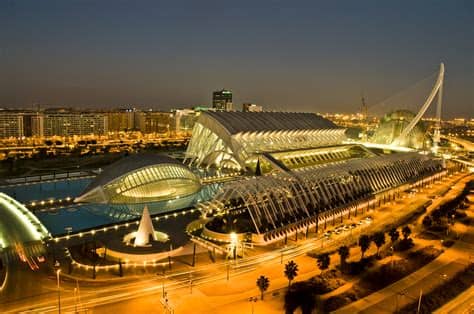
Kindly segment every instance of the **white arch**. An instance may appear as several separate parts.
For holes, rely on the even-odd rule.
[[[441,115],[442,90],[443,85],[444,81],[444,74],[445,70],[444,63],[440,63],[440,69],[437,80],[429,96],[423,105],[418,113],[410,122],[401,133],[400,136],[395,139],[392,144],[399,146],[412,130],[419,121],[426,111],[432,102],[437,93],[438,94],[437,115]],[[435,145],[437,145],[436,138],[439,143],[439,135],[435,133]],[[440,116],[437,116],[438,123],[437,128],[439,127]]]

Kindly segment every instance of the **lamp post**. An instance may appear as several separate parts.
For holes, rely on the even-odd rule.
[[[165,269],[163,266],[162,272],[163,270],[162,277],[162,294],[164,299],[166,293],[165,292],[165,287],[164,282],[166,277],[165,276]]]
[[[250,300],[249,301],[251,304],[251,313],[254,314],[254,303],[257,302],[258,298],[256,297],[252,297],[248,299]]]
[[[58,302],[58,313],[60,314],[61,312],[60,294],[60,271],[61,273],[60,265],[59,261],[56,260],[55,265],[54,265],[56,269],[57,284]]]
[[[394,247],[392,246],[390,247],[391,253],[391,268],[393,271],[393,259]]]

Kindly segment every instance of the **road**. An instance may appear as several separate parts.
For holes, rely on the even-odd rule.
[[[252,296],[256,291],[254,280],[248,278],[256,278],[261,274],[272,274],[272,287],[285,286],[286,279],[282,276],[282,256],[284,262],[294,258],[299,264],[301,269],[299,279],[314,275],[318,272],[313,259],[305,256],[307,252],[323,247],[330,247],[335,249],[350,238],[350,231],[328,240],[324,240],[320,237],[301,240],[284,248],[248,257],[242,260],[228,263],[224,262],[203,266],[177,273],[170,274],[166,277],[153,275],[129,282],[119,282],[113,281],[106,287],[82,285],[78,293],[74,293],[76,287],[73,283],[61,282],[61,303],[63,312],[72,311],[77,307],[81,309],[94,309],[93,313],[107,313],[112,308],[122,309],[132,304],[147,304],[146,300],[154,300],[156,311],[160,312],[159,298],[164,288],[172,300],[177,300],[176,308],[183,312],[189,305],[184,301],[193,289],[195,296],[215,285],[221,285],[235,291],[218,302],[214,300],[213,304],[228,304],[240,299],[244,295]],[[412,204],[413,199],[406,197],[390,204],[384,205],[382,210],[370,213],[375,217],[374,223],[365,225],[364,230],[356,229],[351,234],[355,239],[362,231],[366,233],[391,223],[418,207],[418,204]],[[5,312],[10,313],[22,311],[40,312],[45,313],[57,311],[57,297],[53,290],[50,294],[37,295],[33,307],[30,300],[16,300],[12,302],[0,304]],[[436,186],[438,190],[447,188],[453,178],[444,181]],[[421,202],[429,200],[427,194],[421,192],[416,199]],[[224,293],[225,289],[220,290],[212,289],[212,293]],[[227,269],[229,269],[230,280],[227,282]],[[151,309],[145,309],[144,313],[151,313]]]

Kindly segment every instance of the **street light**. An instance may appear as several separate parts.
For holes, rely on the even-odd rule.
[[[392,246],[390,247],[391,253],[391,268],[393,271],[393,259],[394,247]]]
[[[60,271],[61,273],[60,265],[59,261],[56,260],[55,265],[54,265],[56,269],[57,284],[58,300],[58,313],[60,314],[61,312],[60,294]]]
[[[249,301],[251,304],[251,313],[254,314],[254,303],[257,302],[258,298],[256,297],[251,297],[250,296]]]

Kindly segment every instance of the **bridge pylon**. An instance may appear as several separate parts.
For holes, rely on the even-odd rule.
[[[392,142],[392,145],[400,146],[408,136],[415,126],[419,121],[433,101],[436,95],[438,96],[437,102],[436,115],[436,123],[433,134],[433,148],[436,152],[440,139],[441,117],[441,111],[443,91],[444,78],[445,68],[444,63],[440,63],[440,67],[438,76],[436,81],[431,92],[423,105],[418,113],[402,131],[400,135]]]

